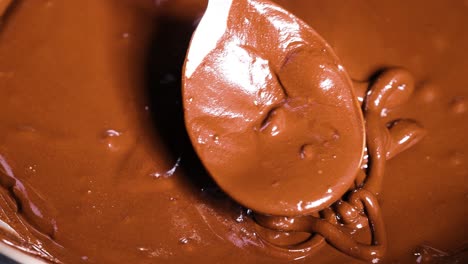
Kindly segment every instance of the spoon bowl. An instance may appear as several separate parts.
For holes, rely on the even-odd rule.
[[[193,35],[184,66],[182,91],[186,126],[193,145],[203,164],[220,187],[239,203],[259,213],[282,216],[307,215],[327,207],[337,200],[350,188],[360,168],[365,146],[365,134],[363,117],[349,77],[332,49],[319,34],[302,21],[275,4],[262,0],[231,0],[227,1],[210,1],[205,13]]]

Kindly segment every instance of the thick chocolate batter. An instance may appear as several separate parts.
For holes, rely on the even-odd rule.
[[[19,1],[10,11],[0,31],[0,137],[1,219],[16,230],[2,232],[2,241],[50,261],[103,263],[140,262],[192,263],[194,259],[208,263],[280,263],[290,261],[267,253],[269,249],[258,237],[255,225],[246,211],[223,194],[210,179],[194,154],[184,130],[180,92],[180,79],[183,61],[191,34],[207,3],[192,0],[152,1],[86,1]],[[380,201],[388,235],[386,263],[445,262],[466,262],[466,230],[467,169],[466,154],[468,143],[464,137],[468,130],[466,108],[468,82],[462,73],[468,72],[468,27],[468,5],[463,1],[378,1],[302,1],[276,1],[311,26],[329,43],[354,81],[368,81],[383,68],[397,65],[408,69],[415,77],[415,95],[405,104],[385,114],[386,121],[401,117],[417,120],[424,125],[427,135],[421,142],[387,163]],[[297,261],[307,263],[352,263],[357,261],[325,245],[319,253]]]

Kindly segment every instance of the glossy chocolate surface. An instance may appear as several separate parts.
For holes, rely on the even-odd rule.
[[[206,263],[287,263],[290,259],[278,256],[261,240],[251,215],[217,187],[199,160],[185,131],[181,87],[182,68],[191,36],[206,6],[206,2],[191,0],[155,1],[138,0],[70,1],[17,1],[4,17],[0,31],[0,218],[15,230],[1,232],[2,241],[50,261],[70,263],[193,263],[194,259]],[[331,47],[352,81],[371,82],[384,69],[397,66],[407,69],[414,78],[414,92],[407,102],[384,113],[383,122],[401,118],[419,121],[428,133],[420,142],[388,161],[378,198],[388,238],[388,248],[383,263],[441,263],[466,262],[467,173],[468,125],[467,115],[468,79],[464,76],[468,69],[468,5],[463,1],[285,1],[274,1],[311,26]],[[300,263],[360,263],[325,244],[316,253],[296,261]],[[392,127],[395,138],[408,133],[409,122]],[[368,231],[362,230],[357,235],[368,241]],[[300,131],[286,129],[292,136]]]

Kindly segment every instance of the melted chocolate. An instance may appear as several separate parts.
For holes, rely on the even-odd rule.
[[[83,263],[159,262],[190,263],[195,259],[208,263],[288,263],[289,251],[278,253],[277,244],[288,245],[293,241],[307,240],[320,249],[302,261],[322,263],[354,263],[358,261],[330,247],[318,236],[309,240],[309,229],[294,233],[266,231],[259,224],[278,224],[282,221],[261,220],[226,197],[210,179],[198,160],[185,133],[182,115],[180,76],[190,37],[205,8],[206,2],[191,0],[157,1],[85,1],[19,1],[9,13],[0,33],[0,143],[1,167],[0,218],[13,228],[2,232],[1,239],[6,243],[52,262]],[[403,67],[414,76],[414,92],[406,103],[382,110],[377,121],[390,139],[380,153],[386,159],[383,181],[375,183],[387,235],[387,252],[383,263],[445,262],[466,261],[466,182],[468,170],[466,159],[468,122],[466,113],[467,81],[462,74],[468,70],[466,15],[468,7],[464,1],[380,1],[372,4],[367,1],[275,1],[314,28],[331,46],[354,83],[358,100],[364,100],[363,90],[395,78],[409,84],[405,75],[376,73],[391,66]],[[333,213],[348,214],[349,225],[363,221],[343,202]],[[365,227],[354,235],[357,242],[367,244],[370,240],[369,228]],[[424,133],[419,124],[423,124],[427,134],[418,144],[411,147],[400,140],[408,136],[417,139]],[[363,165],[367,164],[365,152]],[[294,256],[302,258],[303,252]]]
[[[12,3],[14,1],[10,0],[4,0],[0,1],[0,17],[4,17],[3,16],[6,12],[9,7]]]

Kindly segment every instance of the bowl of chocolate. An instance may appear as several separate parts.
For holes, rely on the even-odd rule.
[[[102,1],[0,0],[0,252],[4,263],[416,263],[466,263],[468,259],[466,223],[468,190],[467,139],[468,55],[468,3],[464,1],[416,1],[203,0],[106,0]]]

